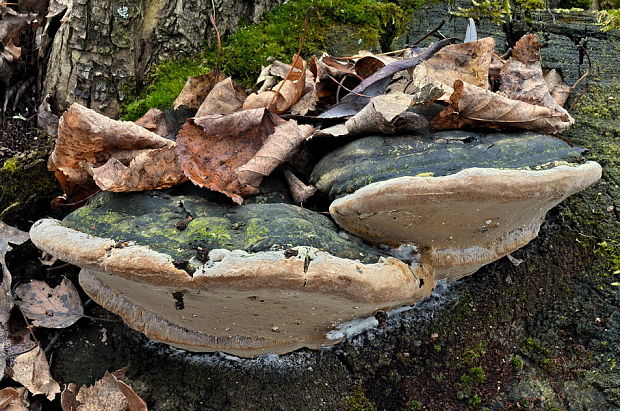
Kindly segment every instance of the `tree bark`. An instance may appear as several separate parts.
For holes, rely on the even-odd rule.
[[[126,91],[142,83],[145,75],[154,63],[172,60],[195,53],[214,37],[209,16],[214,11],[220,32],[224,35],[231,32],[244,23],[256,21],[282,0],[235,1],[181,0],[73,0],[72,9],[66,11],[62,24],[54,36],[44,84],[44,94],[51,94],[58,109],[64,110],[74,101],[111,117],[117,116]]]

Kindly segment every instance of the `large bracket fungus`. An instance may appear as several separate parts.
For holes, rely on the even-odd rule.
[[[482,266],[498,259],[523,246],[536,237],[547,211],[569,196],[596,182],[601,176],[601,166],[594,162],[583,162],[580,150],[554,137],[527,132],[511,134],[484,134],[461,132],[442,132],[429,137],[369,137],[355,141],[325,156],[312,173],[318,188],[337,198],[331,203],[330,212],[335,221],[346,230],[373,243],[391,245],[414,244],[422,254],[422,261],[434,267],[436,279],[457,279],[473,273]]]
[[[82,267],[80,283],[86,292],[102,306],[121,315],[126,323],[153,339],[194,351],[220,350],[242,356],[254,356],[269,352],[286,352],[302,347],[316,348],[338,342],[326,335],[338,325],[356,317],[372,315],[378,309],[414,303],[426,297],[434,286],[431,270],[418,264],[409,265],[389,256],[383,256],[363,243],[343,238],[334,224],[325,216],[294,206],[283,204],[252,204],[236,207],[212,204],[203,198],[191,196],[172,196],[157,192],[133,194],[103,193],[61,222],[49,219],[39,221],[32,227],[31,238],[38,247],[55,256]]]

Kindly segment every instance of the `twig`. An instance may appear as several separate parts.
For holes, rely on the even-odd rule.
[[[216,73],[220,74],[219,73],[221,69],[221,51],[222,47],[221,42],[221,37],[219,29],[214,14],[210,14],[209,17],[212,25],[213,25],[215,33],[216,33],[217,49],[216,68]],[[213,4],[214,12],[215,14],[215,7]]]
[[[304,45],[307,34],[307,30],[309,21],[310,11],[314,9],[314,6],[310,6],[307,10],[304,20],[304,27],[298,50],[292,63],[291,68],[282,82],[278,86],[269,103],[266,107],[270,107],[272,105],[284,84],[291,74],[296,67],[298,62],[301,57],[301,53]],[[303,71],[305,68],[302,68]]]
[[[501,60],[505,60],[511,56],[512,52],[512,48],[508,48],[508,49],[502,56],[498,56]]]
[[[64,268],[71,265],[70,263],[64,263],[60,265],[59,266],[46,268],[47,271],[53,271]]]
[[[80,204],[90,199],[103,190],[97,190],[97,191],[90,195],[80,200],[70,203],[64,203],[61,205],[66,206],[71,206]]]
[[[340,81],[339,81],[332,76],[328,75],[329,78],[333,81],[338,84],[338,88],[336,92],[336,96],[337,100],[339,100],[338,96],[341,88],[350,93],[356,95],[360,97],[372,98],[372,96],[369,96],[359,93],[353,91],[342,84],[346,77],[345,77]]]
[[[417,45],[432,35],[437,32],[442,28],[446,21],[445,19],[442,19],[438,25],[434,28],[432,29],[426,34],[422,37],[411,44],[410,47]]]

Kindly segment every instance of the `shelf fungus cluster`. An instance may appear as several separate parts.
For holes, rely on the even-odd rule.
[[[80,284],[88,295],[105,308],[120,315],[128,325],[155,340],[192,351],[223,351],[244,357],[287,352],[303,347],[318,348],[339,342],[334,330],[351,320],[426,299],[439,280],[455,281],[527,244],[536,237],[547,211],[569,196],[595,183],[601,177],[601,166],[583,158],[583,150],[547,133],[556,133],[572,125],[572,118],[549,93],[539,61],[537,39],[527,35],[516,46],[508,62],[493,56],[494,41],[490,38],[448,47],[446,41],[395,59],[367,54],[340,61],[327,56],[307,63],[295,55],[292,64],[276,62],[263,70],[260,91],[249,95],[231,80],[212,75],[188,82],[213,90],[204,98],[167,112],[152,111],[136,123],[113,121],[76,104],[61,117],[56,149],[49,162],[67,192],[56,205],[91,199],[61,221],[44,218],[31,228],[31,240],[46,253],[81,267]],[[486,111],[477,102],[500,99],[507,111],[502,114]],[[334,79],[356,92],[341,99]],[[511,120],[519,111],[535,113],[534,119]],[[181,114],[200,108],[200,117],[184,119]],[[461,63],[448,74],[451,59]],[[288,112],[297,115],[296,120],[278,114]],[[460,107],[470,100],[477,107]],[[449,77],[451,85],[438,81]],[[483,100],[470,97],[479,92]]]

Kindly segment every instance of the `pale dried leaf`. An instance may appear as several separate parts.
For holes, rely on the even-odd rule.
[[[166,188],[179,184],[187,180],[178,163],[175,146],[158,149],[144,150],[138,154],[137,151],[127,166],[115,158],[111,158],[101,167],[93,168],[93,177],[96,184],[103,190],[115,192],[141,191]]]
[[[14,61],[18,60],[21,56],[22,51],[20,47],[16,46],[13,41],[13,39],[10,39],[7,45],[4,46],[4,50],[3,55],[8,56],[7,61]]]
[[[6,253],[12,250],[11,244],[18,245],[22,244],[29,239],[29,234],[16,228],[10,226],[0,221],[0,274],[2,274],[2,282],[0,286],[0,376],[4,375],[6,363],[6,357],[9,343],[8,338],[8,327],[7,325],[13,304],[13,299],[11,293],[11,288],[12,278],[5,262],[5,257]]]
[[[63,392],[62,397],[63,411],[97,411],[101,410],[112,411],[147,411],[146,403],[123,381],[120,379],[124,369],[111,373],[106,372],[104,376],[91,387],[81,387],[78,393],[74,384],[70,384],[68,388]]]
[[[29,403],[27,397],[27,392],[25,388],[21,387],[16,388],[8,387],[0,390],[0,410],[7,411],[28,411],[28,407]]]
[[[273,133],[269,135],[260,149],[248,162],[236,169],[236,173],[239,180],[242,184],[258,188],[263,178],[271,174],[273,170],[291,157],[300,144],[306,140],[311,135],[314,130],[313,126],[305,125],[300,125],[294,120],[289,120],[276,126]]]
[[[444,89],[445,93],[441,99],[446,100],[453,91],[452,87],[455,81],[460,80],[487,89],[489,88],[488,75],[495,45],[495,41],[491,36],[478,40],[461,44],[448,45],[438,52],[434,56],[418,65],[413,72],[413,85],[420,88],[427,84],[433,84]]]
[[[163,111],[157,108],[151,108],[141,117],[135,121],[136,124],[142,127],[163,137],[165,137],[167,133],[167,130],[165,130],[164,113]]]
[[[78,293],[75,287],[70,280],[64,278],[60,284],[54,288],[49,287],[46,283],[42,281],[34,280],[29,283],[20,284],[15,290],[16,295],[22,300],[17,302],[21,310],[29,319],[33,320],[32,324],[38,327],[57,328],[65,328],[70,326],[83,316],[83,307]]]
[[[173,108],[176,109],[183,105],[193,109],[198,109],[215,85],[226,78],[226,76],[218,70],[198,76],[190,77],[187,81],[180,93],[175,100],[173,104]]]
[[[20,383],[30,391],[33,395],[44,394],[50,401],[54,399],[55,395],[60,392],[60,386],[51,376],[48,363],[44,353],[39,345],[34,349],[16,357],[13,366],[6,371],[12,379]]]
[[[63,176],[65,181],[63,189],[75,185],[87,185],[91,181],[90,170],[103,166],[112,157],[128,166],[133,158],[144,153],[144,149],[165,149],[170,152],[174,150],[175,142],[164,138],[132,122],[112,120],[74,102],[62,116],[59,122],[58,136],[54,150],[50,158],[50,169],[57,169]],[[152,184],[148,187],[144,184],[128,183],[128,187],[139,186],[143,189],[164,188],[185,180],[179,169],[176,178],[172,177],[174,164],[169,163],[165,173],[159,173],[155,176],[142,176]],[[147,158],[160,160],[160,154],[155,152]],[[140,161],[138,169],[149,168]],[[153,165],[159,167],[161,163]],[[163,179],[158,180],[157,176]],[[149,169],[154,170],[154,166]]]
[[[48,101],[51,97],[51,95],[47,94],[37,109],[37,124],[38,128],[44,131],[48,135],[52,137],[56,136],[58,132],[59,117],[51,111],[51,107]]]
[[[12,40],[15,43],[19,43],[19,38],[21,31],[30,26],[31,23],[36,19],[37,15],[36,13],[19,13],[12,9],[7,7],[3,7],[2,12],[2,20],[0,20],[0,40],[4,46],[8,45]]]
[[[544,79],[547,84],[550,93],[553,98],[558,105],[563,107],[565,104],[572,91],[572,87],[567,85],[563,80],[560,74],[554,69],[552,69],[543,75]]]
[[[314,76],[310,70],[306,70],[306,84],[303,93],[302,97],[290,108],[290,112],[295,115],[300,115],[304,116],[308,114],[308,112],[315,110],[318,99],[316,88],[316,84],[314,80]]]
[[[241,109],[246,98],[246,91],[229,77],[217,83],[201,104],[196,114],[196,117],[202,117],[208,115],[219,114],[223,115],[235,112]]]
[[[378,132],[386,134],[390,134],[396,131],[393,121],[410,107],[414,101],[413,96],[402,93],[394,92],[395,93],[385,94],[372,98],[369,104],[358,113],[344,123],[350,135],[355,135]]]
[[[507,256],[506,256],[509,260],[514,266],[518,266],[524,262],[524,260],[513,257],[511,254],[507,254]]]
[[[215,115],[198,118],[188,121],[181,130],[177,138],[177,151],[181,166],[185,174],[193,183],[225,194],[239,204],[243,203],[243,196],[259,193],[256,188],[242,184],[237,177],[235,170],[249,161],[259,151],[267,137],[272,134],[276,125],[285,121],[262,109],[244,110],[228,115]]]
[[[284,173],[285,177],[289,186],[289,189],[292,196],[293,200],[296,204],[302,204],[309,198],[316,193],[317,189],[314,185],[306,185],[291,171],[285,168]]]
[[[80,403],[76,398],[78,393],[78,389],[77,385],[73,383],[69,383],[61,393],[61,407],[63,411],[77,411]]]
[[[294,68],[290,72],[286,78],[275,86],[272,90],[264,91],[258,94],[252,94],[248,96],[243,105],[243,110],[262,108],[266,108],[273,113],[280,114],[286,111],[300,99],[304,91],[306,82],[305,83],[306,66],[305,61],[295,55],[293,59]]]

